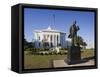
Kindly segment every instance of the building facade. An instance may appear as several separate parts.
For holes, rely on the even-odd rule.
[[[51,27],[46,28],[48,29],[39,30],[35,30],[34,33],[34,38],[35,42],[34,40],[35,46],[36,48],[40,48],[44,47],[49,48],[60,46],[63,48],[67,48],[66,47],[65,41],[66,43],[65,39],[66,33],[58,31],[59,30],[55,30],[51,29]]]

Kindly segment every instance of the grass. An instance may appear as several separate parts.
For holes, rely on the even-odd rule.
[[[93,57],[94,55],[94,51],[93,50],[89,51],[91,50],[86,50],[81,52],[81,56],[82,58]]]
[[[51,68],[52,66],[52,61],[55,60],[59,59],[57,60],[61,59],[65,59],[66,57],[66,55],[42,55],[44,56],[40,55],[25,55],[24,60],[25,64],[24,62],[25,66],[24,65],[25,69],[39,68]]]
[[[24,68],[27,69],[32,69],[45,68],[52,68],[53,64],[52,63],[53,60],[57,60],[66,59],[67,57],[67,55],[30,55],[24,54]],[[90,57],[94,56],[94,51],[86,50],[81,52],[81,57],[83,58]]]

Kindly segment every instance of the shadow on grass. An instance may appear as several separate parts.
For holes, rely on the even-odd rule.
[[[92,56],[93,57],[82,58],[84,59],[73,61],[75,60],[68,62],[68,60],[64,60],[66,63],[70,65],[75,64],[79,64],[89,62],[87,61],[92,60],[96,57]]]
[[[81,62],[88,62],[90,60],[94,59],[96,57],[93,56],[91,57],[89,57],[81,59]]]

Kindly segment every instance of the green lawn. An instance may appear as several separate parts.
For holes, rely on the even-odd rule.
[[[87,50],[81,52],[81,57],[84,58],[93,57],[94,55],[94,51],[92,50],[87,49]]]
[[[25,55],[24,60],[25,64],[24,62],[25,66],[24,64],[25,69],[39,68],[48,68],[52,67],[52,61],[54,60],[61,59],[65,59],[66,57],[66,55],[42,55],[44,56],[40,55]]]
[[[66,59],[67,57],[67,55],[33,55],[29,54],[31,55],[25,54],[24,55],[24,68],[27,69],[31,69],[44,68],[51,68],[53,64],[52,63],[53,59],[54,60]],[[85,57],[90,57],[94,56],[94,52],[89,50],[85,51],[84,50],[81,54],[82,57],[87,58]]]

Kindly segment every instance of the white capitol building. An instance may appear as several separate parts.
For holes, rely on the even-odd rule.
[[[56,30],[53,29],[49,26],[47,29],[37,30],[34,31],[34,35],[35,45],[36,48],[41,48],[45,46],[47,47],[45,48],[48,48],[60,46],[63,48],[66,48],[67,46],[65,38],[66,40],[66,33]]]

